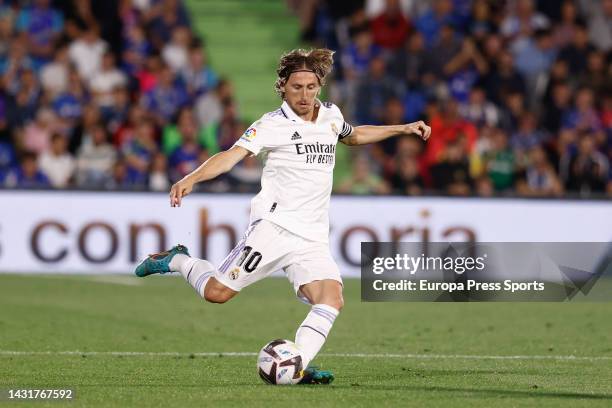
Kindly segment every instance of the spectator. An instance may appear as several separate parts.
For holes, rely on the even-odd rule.
[[[39,165],[41,170],[47,177],[54,188],[67,188],[75,171],[76,164],[74,159],[67,150],[68,142],[65,136],[55,133],[51,139],[51,146],[49,150],[42,153],[39,157]]]
[[[575,2],[572,0],[566,0],[562,2],[561,11],[561,21],[558,22],[554,30],[553,35],[556,48],[563,48],[569,45],[572,41],[575,35],[576,27],[578,20],[578,11]]]
[[[189,138],[193,138],[199,145],[213,155],[218,152],[219,148],[217,140],[214,136],[200,128],[199,128],[192,109],[188,107],[184,107],[179,112],[176,125],[170,124],[164,128],[162,138],[162,149],[167,155],[171,155],[175,150],[181,146],[185,134],[189,134]]]
[[[396,169],[390,180],[391,188],[393,193],[403,195],[421,195],[425,187],[424,181],[419,172],[418,162],[416,158],[408,155],[403,154],[397,156]]]
[[[580,81],[581,85],[593,89],[597,97],[600,96],[607,90],[612,90],[612,72],[610,72],[610,67],[606,62],[606,56],[601,51],[595,50],[589,53],[587,57],[587,64],[585,72],[581,76]]]
[[[217,74],[207,65],[205,52],[200,45],[195,45],[190,48],[189,53],[189,59],[187,64],[182,73],[182,77],[187,87],[188,92],[192,98],[196,98],[206,93],[214,88],[217,84]]]
[[[40,82],[43,90],[53,97],[66,91],[68,87],[69,61],[68,50],[67,45],[63,45],[58,47],[54,54],[53,61],[43,66],[40,73]]]
[[[537,82],[542,74],[549,70],[556,56],[556,51],[553,47],[552,37],[549,31],[545,30],[540,30],[535,33],[534,38],[527,38],[522,41],[516,42],[512,49],[514,56],[517,69],[525,78],[527,83],[527,92],[532,94]]]
[[[151,47],[148,41],[147,41],[144,29],[138,25],[133,25],[127,29],[127,32],[122,56],[123,62],[123,66],[127,73],[131,75],[135,75],[143,69],[148,56],[151,51]]]
[[[136,105],[131,105],[129,108],[128,114],[126,119],[113,135],[113,144],[118,150],[122,150],[131,140],[135,138],[136,129],[140,123],[146,120],[146,113],[142,106]]]
[[[161,55],[166,65],[167,65],[176,73],[184,71],[187,67],[189,60],[189,47],[191,40],[191,33],[187,27],[177,27],[172,32],[171,41],[164,45]]]
[[[448,61],[443,67],[444,73],[448,78],[448,87],[452,97],[462,102],[467,102],[469,90],[477,81],[480,75],[485,75],[489,69],[488,64],[472,40],[466,39],[463,43],[461,51]]]
[[[16,29],[26,35],[30,52],[36,59],[37,67],[51,60],[55,42],[60,36],[63,26],[63,17],[58,11],[50,7],[51,0],[34,0],[32,6],[22,8],[17,16]]]
[[[7,86],[8,91],[14,95],[23,94],[25,98],[27,105],[33,106],[37,105],[41,92],[40,86],[35,72],[30,67],[22,70],[18,78],[11,79]]]
[[[590,44],[586,25],[583,23],[577,23],[575,29],[572,43],[560,50],[559,55],[559,59],[567,62],[571,74],[576,76],[584,72],[587,64],[588,54],[594,51],[594,46]]]
[[[568,191],[576,192],[582,195],[588,195],[592,193],[604,193],[606,188],[610,168],[609,161],[604,154],[596,150],[595,138],[591,133],[586,133],[579,139],[578,149],[577,153],[573,155],[565,155],[562,160],[561,169],[561,173],[565,182],[565,186]]]
[[[484,160],[484,164],[488,178],[491,180],[494,190],[500,192],[505,192],[514,186],[514,179],[516,168],[515,156],[509,146],[507,137],[505,132],[500,129],[496,129],[493,133],[493,145],[491,151],[485,153]]]
[[[113,89],[109,99],[110,105],[102,108],[102,117],[111,133],[115,134],[124,122],[127,120],[131,103],[129,94],[127,88],[119,86]]]
[[[0,142],[0,173],[5,174],[12,168],[17,164],[17,159],[14,148],[11,144],[4,142]]]
[[[371,34],[367,26],[363,26],[355,29],[352,34],[353,40],[342,52],[342,65],[345,79],[352,81],[358,80],[366,75],[373,60],[379,56],[381,52],[380,47],[373,43]]]
[[[145,64],[136,74],[136,78],[138,82],[138,86],[140,94],[146,94],[153,90],[156,86],[163,67],[163,62],[159,56],[160,55],[151,55],[146,59]]]
[[[432,8],[428,10],[420,17],[416,21],[415,25],[417,30],[423,34],[427,46],[430,47],[438,40],[438,36],[443,26],[451,26],[457,22],[455,17],[453,14],[453,2],[450,0],[433,0],[433,4]]]
[[[601,130],[601,122],[598,113],[595,108],[593,91],[590,88],[584,87],[577,90],[575,101],[575,107],[566,111],[563,116],[562,121],[563,127],[575,129],[579,131],[597,131]]]
[[[213,126],[218,125],[222,118],[223,114],[223,106],[229,104],[233,99],[233,88],[230,82],[225,79],[221,79],[217,84],[213,91],[200,96],[197,100],[195,106],[196,115],[199,125],[203,128],[213,125]]]
[[[389,66],[390,74],[400,81],[405,81],[408,86],[414,86],[419,85],[420,79],[424,71],[424,67],[426,59],[426,53],[424,39],[421,33],[415,32],[410,37],[407,42],[405,50],[395,53]]]
[[[526,106],[523,94],[515,91],[507,94],[504,99],[502,108],[501,109],[501,124],[504,129],[509,132],[515,132],[518,128],[520,119],[526,111]]]
[[[40,171],[37,164],[37,157],[36,153],[26,151],[22,155],[19,167],[13,170],[6,176],[5,183],[6,186],[10,187],[26,189],[41,189],[48,188],[51,186],[48,179],[43,172]]]
[[[168,169],[166,156],[161,153],[157,153],[154,157],[152,162],[148,188],[153,191],[168,191],[170,185],[168,177]]]
[[[130,180],[128,176],[128,172],[126,163],[120,159],[115,162],[112,166],[110,176],[105,179],[103,187],[108,190],[133,190],[138,188],[138,186],[134,186]]]
[[[494,195],[494,189],[493,184],[489,178],[485,177],[482,177],[475,180],[475,186],[476,194],[481,197],[490,197]]]
[[[448,61],[461,52],[462,44],[461,40],[455,35],[455,31],[451,25],[443,25],[439,30],[436,41],[432,44],[431,48],[427,55],[425,62],[424,70],[429,73],[433,74],[437,78],[444,78],[446,74],[444,68]]]
[[[560,82],[555,85],[552,90],[552,101],[544,107],[544,112],[542,120],[543,127],[553,134],[557,134],[561,127],[563,114],[571,108],[571,103],[572,93],[569,85],[565,82]]]
[[[551,67],[546,79],[546,86],[543,93],[542,91],[543,87],[539,86],[536,93],[536,97],[544,102],[545,106],[552,102],[552,91],[555,86],[560,83],[567,83],[573,89],[576,84],[576,78],[571,78],[569,74],[569,69],[567,64],[564,60],[557,59]],[[543,84],[541,83],[537,85]]]
[[[38,102],[36,98],[32,98],[27,89],[22,87],[13,97],[9,98],[6,104],[6,119],[10,128],[20,128],[33,120],[37,116]]]
[[[553,168],[549,162],[543,149],[538,144],[528,151],[528,164],[526,169],[518,176],[516,188],[518,193],[523,196],[542,197],[553,197],[563,195],[563,188],[561,183]]]
[[[58,117],[67,122],[64,127],[69,128],[73,128],[75,124],[81,116],[83,112],[83,105],[85,104],[88,97],[87,92],[81,81],[79,79],[78,72],[72,66],[68,71],[68,75],[67,79],[68,83],[67,88],[52,98],[51,102],[51,106]]]
[[[510,145],[520,163],[523,163],[526,159],[527,152],[537,146],[540,146],[545,140],[545,134],[537,128],[537,119],[534,113],[529,111],[524,113],[520,119],[520,123],[517,131],[511,135]]]
[[[487,0],[475,0],[472,5],[472,10],[467,32],[478,42],[486,41],[486,39],[492,35],[496,30],[495,26],[492,20],[491,9]]]
[[[386,4],[384,12],[379,15],[372,20],[371,27],[374,43],[383,48],[393,50],[400,48],[404,43],[410,30],[410,23],[402,13],[399,4],[399,0],[386,0],[385,3]]]
[[[416,87],[407,88],[402,101],[405,113],[403,122],[408,123],[414,122],[421,119],[424,114],[427,102],[427,98],[426,91],[420,87]]]
[[[473,124],[462,118],[459,114],[459,106],[456,100],[449,100],[444,102],[442,111],[430,120],[432,132],[437,137],[433,137],[428,141],[423,159],[426,168],[440,161],[445,156],[446,145],[457,140],[460,136],[465,138],[466,147],[465,152],[470,153],[473,151],[477,137],[477,130]]]
[[[393,157],[398,150],[398,143],[402,142],[404,138],[392,137],[371,146],[370,147],[370,151],[371,155],[385,175],[391,174],[394,169],[395,161]],[[383,116],[384,120],[382,123],[389,126],[395,126],[404,124],[404,116],[405,116],[403,104],[398,98],[391,98],[385,103]]]
[[[175,148],[170,156],[170,167],[173,180],[178,180],[196,169],[200,164],[199,159],[202,149],[197,140],[197,129],[194,121],[189,111],[182,111],[184,112],[180,120],[178,130],[178,134],[180,138],[180,144]]]
[[[124,73],[119,70],[115,65],[115,60],[114,56],[110,51],[106,51],[103,56],[99,72],[90,80],[90,88],[92,92],[94,100],[99,106],[105,108],[113,105],[113,91],[118,88],[124,87],[127,83],[127,79]]]
[[[148,176],[148,172],[153,159],[158,151],[157,145],[155,141],[155,129],[154,125],[151,121],[145,120],[138,125],[134,138],[127,143],[122,151],[127,168],[127,177],[134,184],[142,187],[146,186]]]
[[[0,73],[5,84],[10,87],[11,84],[18,85],[18,78],[24,70],[31,69],[34,67],[34,63],[28,54],[27,43],[21,38],[15,38],[10,42],[8,54],[7,56],[0,59]]]
[[[228,173],[230,181],[236,191],[246,193],[257,193],[261,188],[261,181],[262,169],[255,156],[251,155],[243,160]]]
[[[246,130],[248,125],[246,125],[239,120],[236,104],[231,100],[224,102],[223,115],[219,123],[210,130],[215,132],[219,149],[226,150],[232,147],[236,140],[237,135],[243,134]],[[208,135],[206,137],[212,138],[212,136]]]
[[[108,143],[106,130],[101,125],[94,125],[91,129],[91,141],[84,142],[80,148],[77,155],[77,186],[85,188],[101,188],[108,183],[114,165],[117,158],[117,153],[113,146]]]
[[[338,190],[339,193],[350,194],[388,194],[390,190],[386,182],[371,171],[369,160],[366,156],[361,155],[356,158],[354,162],[352,175],[351,173],[348,178],[340,182]]]
[[[177,27],[189,27],[190,23],[187,12],[183,4],[177,0],[162,0],[153,6],[147,19],[151,19],[150,26],[150,30],[152,37],[153,46],[159,49],[163,48],[163,45],[170,41],[172,33]]]
[[[477,86],[471,88],[468,101],[468,102],[459,108],[463,117],[478,127],[487,126],[496,127],[499,121],[499,113],[497,107],[491,102],[487,101],[484,89]]]
[[[177,83],[175,76],[171,69],[167,66],[163,66],[156,84],[153,88],[144,95],[143,101],[145,108],[154,114],[159,125],[163,125],[170,121],[182,106],[188,101],[186,92],[181,85]]]
[[[445,194],[460,196],[470,195],[473,183],[469,171],[469,164],[466,157],[465,144],[465,137],[459,134],[456,139],[446,144],[441,158],[438,163],[434,164],[431,168],[432,185],[434,189]]]
[[[79,38],[71,43],[69,47],[69,54],[71,61],[75,64],[82,79],[86,81],[91,81],[100,69],[103,57],[109,46],[99,37],[99,31],[97,27],[91,26],[81,34]]]
[[[590,1],[590,9],[588,13],[589,19],[588,27],[589,31],[589,36],[595,46],[603,52],[609,52],[612,48],[612,31],[610,28],[610,23],[612,20],[612,0],[603,0],[600,2]]]
[[[520,36],[529,36],[539,30],[547,29],[550,25],[548,19],[543,14],[536,12],[534,5],[534,0],[516,0],[515,7],[503,21],[500,29],[502,34],[506,37],[513,39]]]
[[[38,111],[36,118],[36,121],[25,127],[23,134],[22,147],[27,150],[36,154],[39,154],[49,149],[50,145],[51,137],[55,130],[56,123],[54,114],[50,109],[46,108]]]
[[[398,96],[398,94],[392,80],[385,74],[385,62],[382,58],[378,57],[371,60],[369,71],[369,75],[358,83],[357,90],[357,95],[356,118],[358,123],[379,124],[383,121],[384,107],[388,100]]]

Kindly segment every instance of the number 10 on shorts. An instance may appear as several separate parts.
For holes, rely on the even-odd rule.
[[[243,263],[245,272],[250,273],[256,269],[262,258],[261,252],[253,251],[251,246],[245,246],[242,251],[240,258],[237,263],[237,267],[242,267]]]

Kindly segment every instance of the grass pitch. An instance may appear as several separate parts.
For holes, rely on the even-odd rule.
[[[309,309],[295,299],[286,279],[267,279],[247,289],[226,305],[204,304],[180,277],[156,276],[143,279],[114,276],[30,276],[0,275],[0,388],[75,388],[75,399],[67,406],[179,406],[310,406],[315,407],[358,406],[487,406],[503,407],[532,406],[612,406],[612,303],[360,303],[358,280],[346,281],[346,304],[317,363],[335,372],[337,380],[330,386],[275,387],[263,384],[255,371],[255,355],[231,355],[215,353],[256,353],[265,342],[277,337],[293,339],[295,330]],[[12,403],[0,400],[0,406],[62,406],[61,402]]]

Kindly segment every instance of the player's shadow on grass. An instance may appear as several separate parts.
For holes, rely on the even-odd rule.
[[[424,386],[391,386],[363,385],[357,386],[348,384],[344,385],[336,384],[333,388],[358,388],[372,390],[392,390],[396,391],[400,389],[406,390],[451,393],[456,393],[465,396],[465,392],[474,394],[476,396],[487,397],[513,397],[536,398],[556,398],[579,399],[604,400],[612,400],[612,395],[608,394],[593,394],[565,392],[545,391],[541,389],[535,389],[527,391],[519,390],[486,389],[442,387],[434,386],[430,387]]]

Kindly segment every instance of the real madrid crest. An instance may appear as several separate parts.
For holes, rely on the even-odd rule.
[[[337,126],[333,123],[331,124],[331,128],[335,135],[338,135],[339,133]]]
[[[234,269],[230,271],[229,276],[230,279],[232,280],[236,280],[238,278],[239,274],[240,268],[234,268]]]

